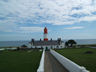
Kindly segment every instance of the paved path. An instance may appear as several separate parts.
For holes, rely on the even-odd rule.
[[[48,51],[46,51],[45,54],[45,64],[44,62],[45,66],[44,64],[45,68],[44,66],[45,72],[69,72],[55,59],[55,57]]]

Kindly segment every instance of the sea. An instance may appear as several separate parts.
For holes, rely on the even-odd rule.
[[[0,47],[18,47],[25,44],[26,45],[28,46],[30,41],[0,41]],[[75,40],[79,46],[80,45],[91,44],[96,44],[96,39],[75,39]],[[68,40],[63,40],[65,42]]]

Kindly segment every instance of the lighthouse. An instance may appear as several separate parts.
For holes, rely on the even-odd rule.
[[[52,38],[49,40],[47,36],[48,35],[48,31],[47,27],[45,27],[42,34],[43,34],[43,40],[40,40],[42,39],[35,41],[37,40],[32,39],[30,43],[30,45],[31,43],[30,48],[42,48],[46,50],[53,48],[59,48],[57,49],[61,48],[65,48],[65,44],[60,38],[56,40],[52,40]]]
[[[44,31],[44,41],[48,41],[48,40],[47,36],[48,32],[47,28],[45,26]]]

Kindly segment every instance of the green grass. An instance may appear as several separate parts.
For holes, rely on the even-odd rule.
[[[86,48],[80,48],[78,49],[74,48],[70,49],[72,48],[68,49],[70,48],[66,49],[56,50],[58,52],[69,59],[73,61],[81,66],[83,66],[87,68],[87,70],[91,71],[92,72],[96,72],[96,49]],[[94,53],[92,54],[85,54],[86,51],[91,51]]]
[[[30,52],[26,51],[3,51],[5,52],[0,52],[0,72],[36,72],[39,65],[42,53],[43,52],[38,51],[34,51]]]

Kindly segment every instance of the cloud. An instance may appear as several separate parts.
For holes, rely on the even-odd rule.
[[[25,32],[29,33],[30,31],[30,33],[37,32],[42,32],[44,28],[42,27],[20,27],[19,30],[19,32],[22,32],[27,33]]]
[[[81,26],[76,26],[78,27],[69,27],[64,29],[83,29],[85,27]]]
[[[96,21],[96,15],[92,15],[94,16],[87,16],[79,19],[79,23],[81,21]]]
[[[29,21],[31,25],[34,24],[44,24],[61,25],[71,25],[77,23],[75,22],[85,21],[83,20],[87,21],[91,21],[96,20],[95,17],[96,16],[92,13],[96,12],[96,1],[94,0],[0,0],[0,20],[1,22],[0,25],[3,21],[7,20],[11,20],[11,18],[14,22],[13,23],[9,22],[9,24],[16,24],[18,26],[24,25],[26,24],[27,26]],[[90,20],[89,17],[93,19]],[[7,25],[7,22],[6,23]]]

